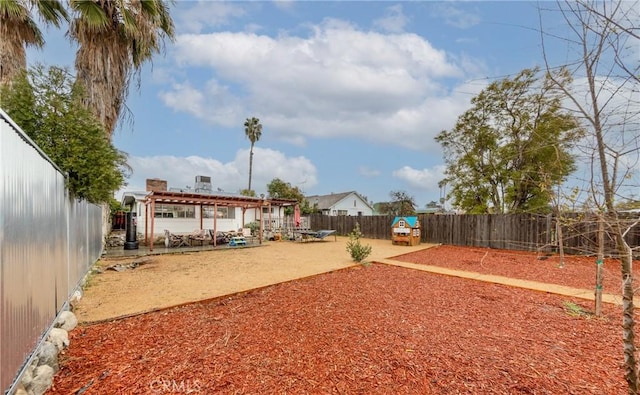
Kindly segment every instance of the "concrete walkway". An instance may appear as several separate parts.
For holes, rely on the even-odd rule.
[[[595,300],[595,295],[593,290],[589,290],[527,280],[517,279],[501,276],[485,274],[475,272],[456,270],[435,266],[403,262],[390,259],[376,259],[375,262],[418,270],[433,273],[491,283],[499,284],[549,293],[593,301]],[[603,294],[601,301],[617,305],[622,305],[622,299],[621,295],[607,294]]]

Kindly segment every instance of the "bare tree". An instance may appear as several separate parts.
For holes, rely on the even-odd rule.
[[[615,242],[616,256],[621,262],[623,311],[623,346],[625,375],[629,394],[637,394],[639,389],[635,340],[634,299],[632,268],[632,251],[624,237],[627,231],[621,221],[616,205],[618,199],[630,193],[634,170],[638,163],[638,128],[640,102],[633,97],[638,95],[639,76],[638,53],[638,14],[640,7],[637,1],[616,0],[608,2],[581,0],[575,1],[557,2],[557,8],[569,29],[569,36],[557,35],[543,27],[541,10],[541,35],[546,66],[558,89],[566,95],[570,107],[581,120],[587,134],[588,147],[593,149],[592,176],[589,188],[594,201],[603,214],[605,226]],[[568,44],[568,54],[577,54],[574,62],[561,65],[562,73],[558,73],[556,65],[551,64],[545,49],[545,40],[561,38]],[[572,76],[574,83],[570,84],[555,77],[564,73]]]

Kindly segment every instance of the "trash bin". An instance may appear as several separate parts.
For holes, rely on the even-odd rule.
[[[134,250],[139,248],[139,243],[137,240],[136,217],[136,214],[130,211],[126,213],[126,237],[124,245],[124,250]]]

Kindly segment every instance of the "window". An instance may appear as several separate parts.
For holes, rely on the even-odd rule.
[[[235,207],[217,207],[217,219],[235,219]],[[203,218],[214,218],[214,206],[203,206]]]
[[[195,207],[187,205],[176,205],[158,204],[155,208],[155,218],[195,218]]]
[[[355,198],[354,200],[353,203],[354,201],[353,207],[357,207],[357,204]]]
[[[404,220],[400,220],[398,223],[398,227],[401,228],[405,228],[405,222]]]
[[[345,216],[348,215],[348,211],[346,210],[337,210],[337,215],[341,215]]]

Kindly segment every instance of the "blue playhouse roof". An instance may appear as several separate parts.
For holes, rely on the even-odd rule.
[[[410,216],[408,217],[395,217],[391,226],[395,226],[400,220],[404,220],[411,228],[415,227],[418,221],[418,217],[416,216]]]

